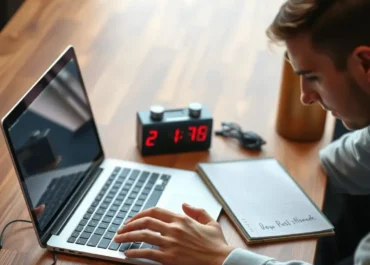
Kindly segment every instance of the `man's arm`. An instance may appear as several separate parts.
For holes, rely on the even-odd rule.
[[[370,194],[370,127],[366,127],[366,128],[346,134],[336,141],[332,143],[320,152],[320,157],[322,165],[328,176],[330,182],[337,188],[339,192],[361,195]]]
[[[224,265],[309,265],[309,264],[302,261],[297,261],[279,262],[269,257],[257,254],[246,250],[240,249],[235,249],[227,258],[223,264]]]

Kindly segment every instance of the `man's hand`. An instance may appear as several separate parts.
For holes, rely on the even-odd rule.
[[[227,245],[226,241],[222,232],[220,225],[207,214],[204,210],[191,207],[187,204],[183,204],[183,209],[187,216],[183,215],[178,215],[161,208],[152,208],[139,213],[132,218],[121,228],[117,232],[118,235],[113,239],[118,243],[133,242],[145,242],[159,247],[159,250],[155,249],[147,249],[129,250],[124,253],[128,258],[144,258],[159,262],[165,265],[222,265],[224,261],[233,249]]]

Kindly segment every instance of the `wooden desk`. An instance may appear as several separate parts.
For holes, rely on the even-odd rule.
[[[251,156],[276,156],[318,205],[322,206],[326,179],[319,166],[318,150],[330,142],[334,120],[329,118],[324,138],[318,143],[302,144],[286,141],[277,135],[274,128],[282,61],[282,49],[274,47],[269,51],[265,30],[273,18],[282,1],[269,1],[267,9],[265,1],[221,0],[61,0],[28,0],[6,27],[0,35],[0,116],[3,116],[44,71],[53,60],[70,43],[76,48],[106,153],[113,157],[159,165],[194,170],[197,162],[247,158]],[[135,114],[137,110],[148,109],[150,105],[158,103],[168,107],[184,107],[191,101],[200,101],[212,110],[215,119],[214,127],[219,129],[221,121],[236,121],[246,129],[255,131],[264,137],[268,142],[262,153],[248,152],[241,149],[235,141],[214,137],[211,151],[142,158],[135,147]],[[15,224],[6,231],[4,249],[0,251],[0,264],[52,264],[51,255],[39,247],[33,230],[26,224]],[[13,219],[28,219],[25,204],[3,139],[0,140],[0,228]],[[313,263],[317,240],[299,241],[248,247],[252,250],[282,260],[298,259]],[[229,243],[234,246],[247,247],[225,216],[219,219]],[[107,264],[102,262],[58,254],[58,258],[66,264]]]

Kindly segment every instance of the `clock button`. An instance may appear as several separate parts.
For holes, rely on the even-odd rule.
[[[157,121],[161,121],[163,118],[165,109],[164,108],[164,107],[158,105],[156,106],[152,106],[150,109],[150,116],[152,120]]]
[[[189,112],[189,116],[193,118],[199,118],[201,114],[202,109],[202,105],[199,103],[190,103],[188,107]]]

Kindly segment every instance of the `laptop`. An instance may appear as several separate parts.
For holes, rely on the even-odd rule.
[[[183,215],[181,206],[184,202],[204,209],[216,220],[221,212],[221,206],[195,172],[114,159],[105,156],[81,74],[74,48],[69,46],[20,100],[2,120],[2,129],[40,246],[53,251],[133,264],[156,264],[156,262],[144,259],[129,259],[123,254],[126,249],[157,248],[144,242],[134,242],[126,244],[118,244],[113,241],[116,231],[130,218],[140,211],[157,206]]]

